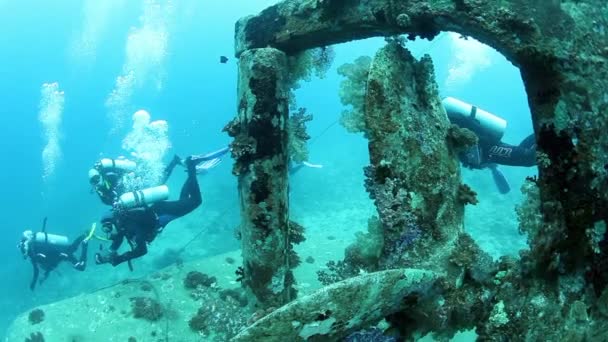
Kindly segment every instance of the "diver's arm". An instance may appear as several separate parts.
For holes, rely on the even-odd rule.
[[[116,233],[118,234],[114,234],[109,238],[112,242],[108,252],[103,253],[99,252],[95,254],[95,260],[96,264],[104,264],[112,261],[116,256],[116,252],[121,245],[124,239],[124,234],[120,233]]]
[[[144,238],[137,237],[136,242],[132,250],[119,255],[114,256],[111,261],[112,266],[116,266],[122,263],[130,260],[136,258],[143,256],[147,253],[147,246],[146,242]]]
[[[30,289],[33,290],[34,290],[36,284],[39,276],[39,268],[37,264],[33,258],[31,258],[31,263],[33,267],[33,276],[30,285]]]
[[[124,234],[119,232],[117,233],[112,235],[110,239],[112,240],[111,247],[110,245],[110,249],[112,252],[116,252],[119,249],[122,244],[124,240]]]

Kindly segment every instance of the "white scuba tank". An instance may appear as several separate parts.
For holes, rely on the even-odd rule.
[[[55,246],[62,246],[66,247],[70,245],[69,239],[65,236],[53,234],[50,234],[42,232],[37,232],[35,235],[35,243],[44,244],[49,244]]]
[[[136,162],[126,159],[116,159],[104,158],[99,161],[100,169],[119,169],[127,172],[131,172],[135,170],[136,166]]]
[[[479,136],[494,141],[500,141],[507,127],[507,121],[493,114],[478,108],[477,107],[462,101],[451,97],[447,97],[441,101],[445,109],[451,122],[460,126],[460,127],[469,129],[476,133]]]
[[[135,191],[122,194],[119,198],[117,202],[118,207],[125,209],[138,207],[142,207],[148,205],[164,200],[168,199],[169,195],[169,190],[166,185],[162,185],[154,187]]]

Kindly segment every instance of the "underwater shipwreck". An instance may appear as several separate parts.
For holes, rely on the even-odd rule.
[[[413,340],[430,333],[435,340],[447,341],[459,331],[474,330],[481,341],[608,341],[608,116],[608,6],[604,0],[286,0],[236,23],[236,55],[239,59],[238,100],[237,116],[224,129],[234,139],[231,146],[240,197],[242,259],[233,265],[239,275],[239,289],[228,288],[195,270],[197,263],[172,266],[145,279],[131,281],[26,313],[16,320],[9,334],[9,341],[339,341],[380,341]],[[402,37],[432,39],[446,30],[474,38],[498,50],[520,69],[526,90],[538,146],[538,177],[529,178],[523,188],[526,199],[517,209],[521,230],[528,235],[529,250],[521,251],[520,258],[504,257],[495,261],[464,232],[464,206],[477,203],[476,194],[461,179],[457,153],[476,143],[470,131],[451,125],[441,104],[431,58],[414,59]],[[365,188],[376,205],[377,217],[369,220],[368,230],[344,251],[344,258],[318,274],[325,287],[305,296],[298,296],[293,270],[301,262],[293,247],[305,239],[304,228],[289,217],[288,170],[292,139],[306,139],[306,133],[292,131],[302,127],[290,119],[289,100],[292,85],[310,65],[292,63],[302,53],[334,44],[377,36],[390,37],[372,59],[355,61],[341,97],[353,107],[345,123],[368,139],[370,161],[365,170]],[[87,323],[69,318],[74,299],[88,304]],[[131,312],[138,319],[122,320],[107,310]],[[400,339],[389,339],[375,328],[379,322]],[[112,336],[100,337],[92,325],[110,328]],[[176,319],[175,311],[191,313],[187,319]],[[55,318],[54,328],[43,323]]]

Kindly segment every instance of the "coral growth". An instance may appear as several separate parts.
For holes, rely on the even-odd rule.
[[[528,240],[528,244],[532,244],[532,239],[536,237],[538,233],[541,229],[543,224],[541,209],[540,190],[535,180],[529,177],[522,185],[521,190],[524,198],[522,202],[516,206],[516,211],[519,223],[519,232],[522,234],[527,234]]]
[[[461,233],[458,238],[456,245],[449,258],[450,263],[456,266],[460,269],[464,271],[464,276],[478,283],[485,283],[493,279],[494,274],[497,272],[497,266],[493,261],[489,254],[479,248],[471,236],[465,233]]]
[[[244,280],[245,276],[244,268],[241,266],[239,266],[235,271],[236,279],[234,279],[238,282],[242,282]]]
[[[380,214],[380,218],[384,226],[390,230],[401,225],[410,219],[405,216],[409,212],[411,199],[404,186],[394,179],[390,168],[387,164],[379,167],[372,166],[368,166],[364,168],[365,179],[364,184],[366,190],[378,209],[383,211]]]
[[[304,233],[304,227],[294,221],[290,221],[289,224],[289,240],[291,244],[298,244],[304,242],[306,239]]]
[[[139,318],[144,319],[150,321],[158,321],[162,317],[163,313],[162,307],[160,303],[154,299],[147,297],[130,297],[132,312],[134,318]]]
[[[289,108],[296,108],[296,100],[293,90],[300,88],[299,81],[310,82],[313,72],[316,77],[323,78],[331,66],[335,57],[335,53],[332,47],[326,46],[327,47],[316,48],[302,51],[294,55],[288,57],[288,68],[289,70],[287,83],[290,89],[289,98]]]
[[[386,336],[381,329],[375,327],[373,328],[357,331],[353,333],[346,337],[345,342],[395,342],[398,340],[394,337],[390,336]]]
[[[468,129],[459,127],[458,125],[452,124],[448,130],[447,140],[456,153],[461,152],[466,150],[471,147],[475,146],[478,142],[478,138],[476,134],[472,131]]]
[[[461,184],[458,190],[458,201],[466,205],[466,204],[470,204],[475,205],[478,203],[477,197],[477,193],[471,189],[468,185],[465,184]]]
[[[387,269],[401,267],[405,266],[409,255],[407,252],[413,248],[414,244],[420,240],[423,234],[419,225],[412,220],[403,228],[402,232],[391,240],[389,240],[384,252],[385,256],[385,261],[384,259],[381,267]]]
[[[377,270],[379,266],[378,263],[385,247],[385,239],[383,231],[383,227],[379,219],[374,216],[368,220],[367,233],[359,232],[356,233],[356,241],[345,249],[345,256],[343,261],[330,261],[326,264],[327,270],[321,270],[317,271],[318,279],[322,284],[327,285],[358,275],[362,271],[369,272]],[[412,235],[411,239],[412,243],[415,239]]]
[[[307,82],[311,80],[313,71],[316,77],[323,78],[333,62],[335,56],[335,52],[331,46],[326,47],[316,48],[303,51],[295,55],[289,57],[288,64],[290,75],[290,81],[289,79],[290,88],[297,89],[299,86],[297,82],[302,79]]]
[[[353,133],[366,132],[366,126],[364,116],[368,77],[372,60],[370,56],[361,56],[352,63],[346,63],[338,68],[338,74],[346,78],[341,82],[339,95],[343,105],[352,107],[351,109],[343,110],[340,122],[349,132]]]
[[[367,271],[375,269],[384,247],[384,238],[382,226],[378,218],[374,216],[368,220],[367,233],[359,232],[355,233],[356,240],[352,245],[348,247],[345,253],[345,261],[359,265],[364,265]]]
[[[243,309],[246,300],[245,296],[237,290],[225,290],[219,293],[209,288],[200,288],[196,290],[197,292],[197,300],[203,304],[188,322],[189,327],[194,331],[198,332],[201,336],[206,337],[211,335],[215,336],[216,340],[227,341],[238,333],[246,326],[248,311]],[[238,301],[235,297],[239,297]]]
[[[308,160],[308,153],[307,142],[310,138],[306,130],[306,122],[312,121],[313,117],[311,114],[307,114],[305,108],[299,108],[296,113],[292,113],[289,119],[288,130],[288,148],[290,159],[297,164]]]
[[[327,270],[321,270],[317,271],[317,276],[320,283],[326,286],[352,277],[358,275],[361,271],[363,269],[349,262],[343,261],[330,261],[326,264]]]
[[[211,277],[203,273],[196,271],[189,272],[184,280],[184,286],[189,289],[195,289],[200,286],[208,287],[212,286],[212,284],[216,283],[217,279],[215,277]]]
[[[45,314],[43,310],[39,309],[33,309],[28,315],[28,319],[29,321],[32,325],[41,323],[45,318]]]
[[[200,308],[199,308],[196,314],[189,320],[188,324],[191,329],[195,331],[199,332],[207,330],[208,325],[208,321],[210,317],[211,313],[206,310],[202,307]]]
[[[325,46],[318,48],[312,50],[313,67],[314,71],[316,77],[323,79],[326,75],[330,68],[335,58],[335,52],[332,46]]]
[[[243,292],[243,291],[239,289],[224,289],[219,292],[219,296],[222,300],[230,302],[230,301],[234,301],[239,304],[239,306],[243,307],[247,306],[248,302],[247,296]]]

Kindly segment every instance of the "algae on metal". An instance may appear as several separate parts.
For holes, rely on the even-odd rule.
[[[472,37],[495,48],[520,69],[528,97],[540,158],[538,179],[533,180],[540,192],[540,204],[532,203],[528,208],[540,208],[542,220],[535,219],[536,228],[524,230],[534,233],[530,238],[530,251],[522,253],[521,261],[505,258],[498,263],[498,270],[493,280],[483,277],[474,285],[479,292],[486,294],[482,301],[457,286],[450,302],[455,311],[462,302],[475,308],[475,316],[465,316],[465,320],[475,319],[480,339],[542,340],[606,340],[606,317],[603,310],[608,280],[608,242],[598,239],[597,231],[608,222],[608,114],[608,50],[607,46],[608,6],[603,0],[550,1],[498,0],[408,0],[287,0],[266,9],[258,15],[242,19],[236,25],[236,55],[240,55],[251,49],[270,46],[291,54],[311,48],[375,36],[406,34],[410,37],[433,38],[442,31],[453,31]],[[470,255],[453,256],[455,261],[475,260],[472,256],[480,254],[472,248]],[[435,327],[449,330],[449,323]],[[458,240],[468,246],[466,236]],[[397,191],[404,184],[393,184]],[[582,315],[585,308],[589,316]]]
[[[234,139],[230,149],[236,160],[233,172],[238,176],[239,195],[241,200],[241,221],[239,232],[242,242],[243,264],[243,284],[253,295],[257,307],[275,307],[286,303],[295,298],[294,278],[291,269],[296,256],[289,239],[290,234],[287,172],[288,162],[288,115],[287,56],[279,50],[269,48],[249,50],[241,56],[238,88],[238,116],[225,128]]]
[[[347,336],[351,332],[356,330],[360,327],[375,322],[392,313],[404,308],[406,304],[401,300],[408,296],[414,297],[421,300],[432,293],[431,289],[438,276],[433,272],[415,269],[397,269],[361,275],[323,288],[311,294],[280,308],[263,318],[259,320],[235,337],[232,341],[336,341]]]

